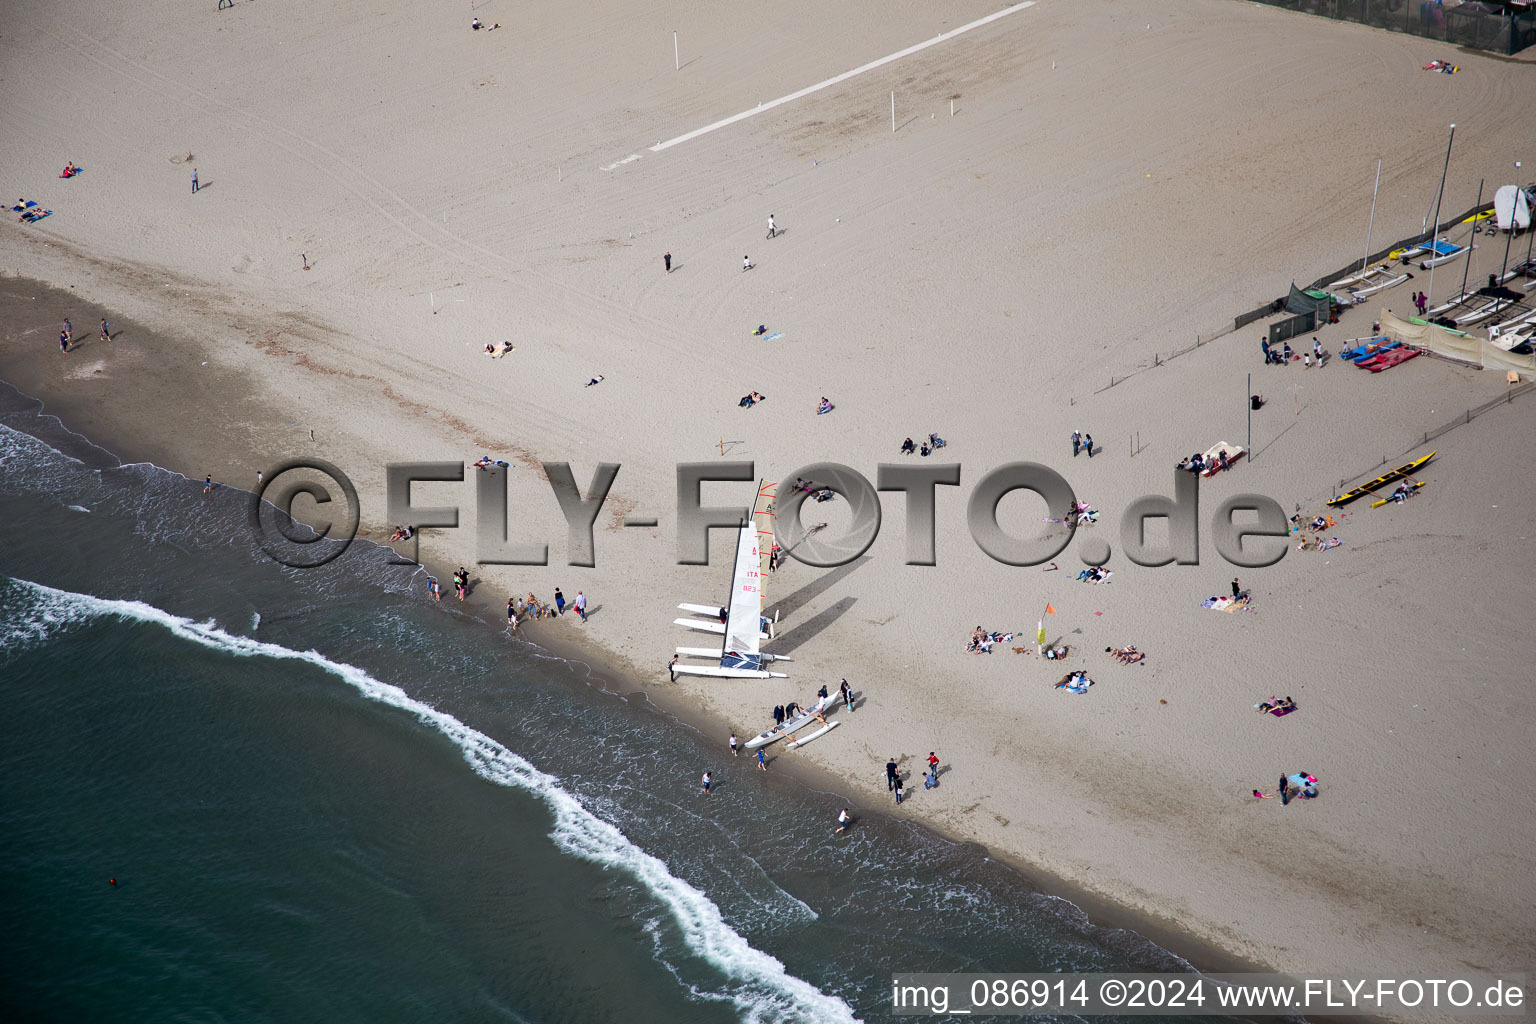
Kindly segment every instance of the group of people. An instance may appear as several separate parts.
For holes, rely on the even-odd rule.
[[[63,179],[71,178],[81,172],[82,168],[78,167],[71,162],[68,162],[59,177]]]
[[[1411,297],[1418,314],[1421,318],[1427,316],[1428,306],[1428,297],[1423,291],[1417,291]]]
[[[1091,435],[1074,429],[1071,436],[1073,455],[1074,459],[1083,450],[1091,460],[1094,453],[1094,443]]]
[[[408,540],[413,538],[415,532],[414,527],[408,526],[397,526],[389,539],[391,543],[401,540]]]
[[[745,408],[751,408],[756,404],[765,400],[765,396],[756,391],[752,391],[747,395],[742,397],[739,402],[739,406]]]
[[[1289,775],[1281,775],[1278,784],[1278,794],[1282,800],[1282,806],[1286,805],[1293,799],[1310,799],[1318,797],[1318,778],[1303,770]],[[1273,796],[1255,788],[1252,793],[1253,797],[1261,799],[1269,798]]]
[[[1108,580],[1113,572],[1100,565],[1090,567],[1081,571],[1076,578],[1079,581],[1094,583],[1100,583]]]
[[[1087,677],[1086,672],[1082,670],[1077,670],[1066,675],[1053,686],[1057,689],[1063,689],[1071,693],[1079,695],[1087,693],[1089,688],[1094,685],[1094,681]]]
[[[18,222],[33,222],[38,221],[52,214],[51,209],[44,209],[37,202],[19,198],[16,204],[9,209],[19,214]]]
[[[1128,645],[1123,648],[1106,647],[1105,652],[1110,654],[1117,660],[1124,664],[1129,665],[1143,663],[1146,656],[1144,652],[1139,651],[1135,645]]]
[[[1223,448],[1218,450],[1217,455],[1208,461],[1203,453],[1194,453],[1189,457],[1180,461],[1175,467],[1180,470],[1184,470],[1198,475],[1210,471],[1224,471],[1230,469],[1230,458],[1227,450]]]
[[[468,569],[461,566],[458,570],[453,573],[452,577],[457,598],[462,603],[467,597],[470,584],[470,574]]]
[[[1296,358],[1288,341],[1284,342],[1282,349],[1272,349],[1266,336],[1260,341],[1265,363],[1284,366]],[[1305,368],[1310,368],[1314,360],[1319,367],[1323,365],[1325,355],[1318,338],[1314,336],[1311,352],[1303,351],[1300,358]]]
[[[900,450],[901,454],[911,454],[916,453],[923,457],[931,455],[933,451],[946,446],[947,442],[935,433],[930,433],[927,440],[918,446],[911,437],[907,437],[902,444]]]
[[[994,644],[1011,642],[1016,634],[1011,632],[1005,633],[985,630],[982,626],[978,625],[971,635],[966,651],[970,653],[990,653]]]
[[[894,755],[886,764],[886,778],[889,792],[893,793],[897,804],[902,804],[904,796],[904,781],[901,775],[897,759]],[[929,790],[939,787],[939,767],[940,761],[934,751],[930,751],[925,762],[927,766],[923,773],[924,789]]]
[[[834,406],[827,397],[822,396],[817,407],[817,414],[820,415],[828,413],[834,409]]]
[[[1266,701],[1254,705],[1255,710],[1262,714],[1274,713],[1283,714],[1296,710],[1297,706],[1295,701],[1289,696],[1282,698],[1273,695]]]

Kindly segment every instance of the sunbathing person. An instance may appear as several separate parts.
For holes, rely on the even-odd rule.
[[[832,411],[833,405],[824,395],[818,404],[817,411],[818,415]]]

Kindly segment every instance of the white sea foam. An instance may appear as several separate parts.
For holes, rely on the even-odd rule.
[[[731,979],[723,991],[707,992],[690,985],[700,997],[731,1002],[753,1024],[856,1021],[851,1008],[843,1001],[788,973],[778,959],[753,947],[725,922],[719,908],[701,891],[670,873],[663,861],[630,842],[618,828],[587,811],[558,781],[492,738],[354,666],[332,660],[313,650],[304,652],[227,633],[211,622],[197,623],[138,601],[111,600],[59,590],[19,579],[0,593],[1,649],[34,643],[63,627],[97,617],[110,616],[162,626],[176,636],[230,655],[304,661],[340,678],[369,699],[409,712],[456,744],[473,770],[487,780],[534,794],[544,801],[556,818],[551,838],[563,851],[638,878],[668,914],[689,949]],[[31,601],[17,601],[23,590],[30,590]],[[30,604],[23,615],[16,614],[20,603]]]
[[[71,504],[73,505],[66,506],[69,510],[84,513],[91,513],[90,509],[83,506]]]

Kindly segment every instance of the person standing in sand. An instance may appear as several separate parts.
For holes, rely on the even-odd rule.
[[[1083,440],[1083,448],[1090,460],[1094,453],[1094,444],[1090,434],[1085,433]]]
[[[739,746],[737,736],[732,732],[729,739],[729,745],[732,755],[739,757]]]
[[[675,683],[677,678],[676,673],[676,667],[679,661],[679,656],[674,653],[668,664],[668,669],[671,681]]]
[[[106,341],[110,340],[110,326],[107,320],[103,318],[100,324],[100,330],[99,337],[101,341]]]
[[[574,602],[574,607],[580,618],[584,624],[587,620],[587,616],[586,612],[588,600],[582,591],[578,591],[578,595]]]
[[[198,169],[194,167],[191,176],[191,181],[192,191],[194,194],[199,190]]]
[[[748,255],[744,255],[743,260],[742,273],[754,268]]]
[[[71,344],[73,341],[73,336],[72,323],[70,319],[66,318],[63,323],[63,331]]]
[[[838,818],[838,826],[834,833],[843,833],[851,823],[851,816],[848,808],[844,807],[839,813]]]
[[[712,784],[712,773],[709,771],[705,771],[701,779],[704,795],[709,796]]]
[[[770,212],[767,222],[767,239],[773,239],[776,235],[776,224],[773,216]]]
[[[1233,600],[1238,600],[1241,595],[1240,578],[1234,578],[1231,583],[1232,596]]]
[[[1080,452],[1081,446],[1082,436],[1080,431],[1074,430],[1071,436],[1072,443],[1073,457],[1076,458]]]
[[[557,615],[563,615],[565,604],[565,598],[560,588],[556,587],[554,598],[557,611]]]
[[[672,256],[670,251],[666,251],[663,256],[664,262],[665,273],[669,275],[672,271]]]
[[[893,756],[888,762],[886,766],[886,774],[888,785],[888,791],[894,790],[899,779],[898,772],[898,765],[896,760]]]

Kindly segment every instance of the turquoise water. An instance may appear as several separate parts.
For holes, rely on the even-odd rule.
[[[883,1019],[893,971],[1181,969],[1183,963],[1131,932],[1096,928],[1072,905],[1038,892],[978,850],[872,814],[835,840],[828,824],[852,795],[814,793],[786,778],[761,775],[643,700],[593,688],[587,666],[553,656],[495,626],[425,602],[423,578],[362,543],[327,567],[302,573],[277,567],[249,542],[242,494],[223,490],[204,500],[200,485],[151,466],[123,466],[11,395],[0,399],[0,668],[1,872],[6,920],[0,987],[13,1019],[77,1021],[838,1021]],[[715,773],[717,794],[704,803],[696,779],[706,767]]]

